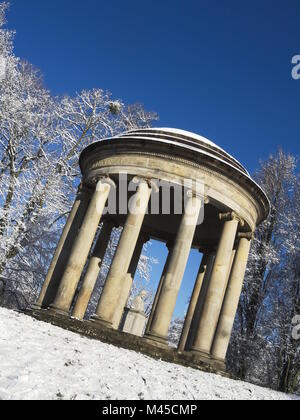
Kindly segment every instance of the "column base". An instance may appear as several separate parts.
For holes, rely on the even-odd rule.
[[[206,359],[211,360],[212,356],[211,354],[205,351],[197,349],[193,347],[192,346],[189,352],[195,355],[196,356],[202,357],[202,358]]]
[[[218,371],[225,372],[227,371],[225,360],[218,359],[214,357],[210,354],[209,353],[192,348],[191,350],[187,352],[183,352],[183,354],[186,358],[190,358],[192,359],[194,363],[199,364],[204,363],[208,364]]]
[[[228,372],[227,371],[226,361],[221,359],[218,359],[214,357],[212,357],[212,359],[214,366],[216,366],[217,369],[224,372]]]
[[[30,307],[30,310],[34,311],[38,310],[42,310],[43,309],[42,306],[43,305],[37,304],[36,303],[34,304]]]
[[[99,326],[104,328],[105,329],[116,329],[113,327],[113,323],[107,321],[103,319],[96,315],[95,315],[89,320],[94,324],[99,325]]]
[[[156,360],[162,360],[169,363],[175,363],[179,365],[195,369],[214,374],[219,374],[227,378],[237,379],[225,371],[224,363],[211,359],[206,362],[197,355],[187,352],[179,355],[175,348],[168,347],[153,340],[149,340],[112,329],[101,328],[99,324],[85,320],[79,321],[68,317],[50,314],[49,311],[42,310],[37,312],[25,311],[26,314],[40,321],[46,322],[59,327],[89,338],[94,340],[98,340],[107,344],[144,354]]]
[[[147,342],[148,340],[150,344],[154,344],[159,346],[160,347],[166,348],[170,347],[168,345],[167,338],[162,336],[147,332],[149,333],[145,334],[144,338]]]
[[[48,308],[47,312],[52,315],[59,315],[63,316],[70,317],[70,315],[69,310],[65,310],[52,305]]]

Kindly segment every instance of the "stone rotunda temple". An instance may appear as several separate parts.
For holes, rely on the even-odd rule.
[[[82,180],[74,205],[67,221],[36,305],[34,313],[52,320],[64,319],[65,325],[75,319],[80,330],[81,323],[98,332],[100,337],[114,337],[113,342],[158,356],[162,354],[172,354],[172,360],[195,366],[205,364],[220,370],[224,369],[224,364],[243,283],[252,238],[256,228],[269,214],[269,202],[267,196],[238,161],[212,142],[198,135],[180,130],[165,128],[151,128],[134,130],[121,135],[92,144],[83,151],[80,157]],[[143,336],[138,338],[121,330],[122,321],[143,246],[150,239],[160,240],[167,245],[169,253]],[[203,256],[186,317],[178,349],[170,349],[167,344],[167,336],[190,252],[192,248],[200,251]],[[123,227],[119,243],[115,254],[95,313],[91,320],[83,320],[94,289],[113,228],[118,226]],[[131,204],[129,212],[126,201],[124,209],[124,196]],[[115,204],[114,211],[110,211],[110,202]],[[166,196],[165,185],[171,186]],[[155,212],[153,202],[159,203]]]

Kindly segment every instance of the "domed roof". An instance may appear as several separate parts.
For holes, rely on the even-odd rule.
[[[249,176],[248,171],[233,157],[213,142],[204,137],[194,133],[180,129],[168,128],[148,128],[144,129],[140,129],[132,130],[120,135],[119,138],[131,138],[148,139],[148,140],[171,143],[184,146],[186,148],[193,149],[198,153],[210,155],[228,165],[230,165]]]
[[[215,143],[208,139],[195,133],[186,130],[171,128],[164,128],[158,127],[160,128],[155,128],[152,130],[157,131],[164,133],[163,132],[180,136],[183,136],[197,140],[203,143],[206,143],[211,146],[214,147],[221,149],[221,148],[216,145]]]
[[[99,141],[90,145],[81,153],[80,160],[80,166],[83,174],[91,161],[99,158],[99,156],[128,154],[133,153],[150,154],[177,160],[188,161],[195,165],[199,165],[226,177],[229,180],[238,184],[248,192],[257,205],[259,223],[267,217],[270,209],[270,204],[267,196],[258,184],[253,180],[248,172],[241,163],[213,142],[197,134],[185,130],[170,128],[141,128],[125,132],[116,136]]]

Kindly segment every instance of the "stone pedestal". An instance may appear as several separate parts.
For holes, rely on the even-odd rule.
[[[125,311],[124,316],[123,327],[122,331],[127,333],[141,337],[142,337],[144,332],[146,323],[147,317],[145,313],[141,311],[137,311],[133,309],[126,308]]]

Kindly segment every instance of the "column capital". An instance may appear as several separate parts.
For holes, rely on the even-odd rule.
[[[188,189],[187,192],[187,197],[190,198],[199,198],[205,203],[203,204],[208,204],[209,201],[206,202],[207,198],[208,197],[203,196],[203,194],[198,191],[196,191],[192,189]]]
[[[138,176],[135,176],[132,180],[133,183],[136,184],[140,184],[144,183],[147,184],[150,189],[154,189],[154,191],[158,192],[159,190],[155,182],[152,180]]]
[[[116,189],[116,185],[114,181],[109,177],[105,177],[105,176],[103,177],[95,178],[96,185],[96,189],[97,189],[102,186],[100,185],[107,184],[113,189]]]
[[[237,220],[242,228],[245,224],[245,222],[237,213],[233,212],[228,212],[226,213],[220,213],[219,215],[219,219],[222,221],[230,221]]]
[[[252,241],[254,238],[254,232],[239,232],[238,234],[238,238],[241,239],[249,239],[247,240]]]

